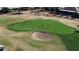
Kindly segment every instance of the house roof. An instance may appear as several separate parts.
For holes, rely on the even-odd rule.
[[[79,7],[60,7],[59,10],[62,11],[73,12],[79,13]]]
[[[0,10],[2,10],[2,7],[0,7]]]

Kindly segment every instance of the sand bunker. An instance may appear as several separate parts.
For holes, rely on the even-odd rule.
[[[38,40],[45,41],[49,41],[56,38],[55,36],[45,33],[39,32],[34,32],[32,35],[33,39]]]

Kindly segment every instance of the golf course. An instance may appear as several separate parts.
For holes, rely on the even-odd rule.
[[[17,31],[35,31],[40,32],[38,31],[50,33],[53,34],[51,33],[60,34],[70,34],[74,33],[74,29],[67,26],[58,22],[54,21],[47,19],[49,20],[40,19],[36,19],[34,20],[26,21],[13,24],[9,26],[9,29]]]
[[[38,51],[78,51],[79,49],[79,32],[77,31],[76,30],[76,29],[61,23],[53,20],[53,19],[36,18],[32,19],[26,19],[15,17],[17,18],[11,17],[7,17],[3,18],[0,18],[0,27],[1,25],[0,30],[1,30],[0,35],[1,33],[0,38],[0,44],[3,44],[6,48],[8,50],[13,50],[17,51],[21,50],[19,51],[23,50],[21,51],[25,50]],[[35,33],[35,34],[37,38],[32,38],[33,33]],[[44,39],[46,41],[41,41]],[[43,38],[39,38],[37,37],[42,37]],[[36,40],[38,38],[39,39],[40,40]],[[46,35],[45,36],[45,37],[42,36]]]

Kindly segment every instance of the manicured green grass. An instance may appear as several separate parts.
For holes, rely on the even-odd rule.
[[[16,31],[38,31],[50,33],[53,34],[51,33],[60,34],[70,34],[74,33],[74,29],[63,24],[52,20],[47,19],[49,20],[38,19],[37,20],[33,20],[29,21],[31,20],[22,22],[12,24],[7,27],[10,29]]]
[[[75,33],[67,35],[60,35],[60,36],[68,50],[73,51],[79,51],[79,33],[75,32]]]
[[[27,21],[16,23],[12,24],[8,26],[8,29],[16,31],[20,32],[19,31],[23,32],[26,31],[38,31],[45,32],[53,34],[56,34],[61,37],[62,40],[67,49],[71,51],[79,51],[79,35],[78,31],[77,33],[75,29],[70,27],[58,22],[51,20],[50,20],[36,19],[35,20]],[[32,45],[36,47],[40,47],[40,45],[35,45],[38,43],[31,43]]]

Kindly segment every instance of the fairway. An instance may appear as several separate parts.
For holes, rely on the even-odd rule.
[[[18,17],[20,18],[16,17],[1,17],[0,20],[0,26],[1,24],[0,29],[0,44],[2,44],[7,48],[5,49],[13,51],[20,50],[26,50],[37,51],[35,50],[41,51],[39,50],[44,51],[61,51],[65,50],[66,52],[66,50],[71,51],[79,51],[79,35],[78,31],[77,33],[75,29],[66,25],[53,20],[53,19],[36,18],[32,19],[25,19]],[[32,35],[33,32],[40,32],[50,34],[54,36],[56,38],[51,39],[51,41],[47,41],[45,42],[43,41],[33,40]]]
[[[68,50],[72,51],[76,50],[77,52],[79,49],[79,35],[78,37],[79,33],[77,32],[75,32],[77,31],[73,28],[63,24],[56,21],[55,21],[48,19],[32,19],[34,20],[25,21],[12,24],[8,26],[8,29],[19,32],[25,32],[29,31],[36,32],[44,32],[52,34],[55,34],[60,37],[63,42],[65,46]]]
[[[16,31],[22,31],[22,32],[26,31],[30,31],[37,32],[35,31],[40,32],[44,32],[52,34],[52,33],[57,34],[66,34],[64,35],[69,34],[70,34],[74,33],[74,29],[63,24],[52,20],[46,19],[48,20],[40,19],[34,19],[36,20],[31,20],[17,23],[12,24],[7,27],[10,29]]]
[[[10,29],[9,30],[9,26],[12,26],[10,25],[14,26],[11,24],[14,24],[19,23],[27,21],[28,22],[30,20],[38,20],[40,19],[26,19],[22,18],[18,17],[20,18],[16,17],[1,17],[0,20],[0,44],[5,45],[3,46],[7,49],[5,50],[12,51],[24,51],[22,50],[27,51],[60,51],[67,50],[64,44],[63,43],[63,42],[59,36],[54,34],[53,32],[53,37],[55,38],[50,38],[49,41],[41,41],[35,40],[32,36],[32,35],[34,31],[30,30],[31,31],[14,31]],[[46,19],[42,19],[40,20],[45,20]],[[52,36],[50,33],[49,36],[51,35]]]

